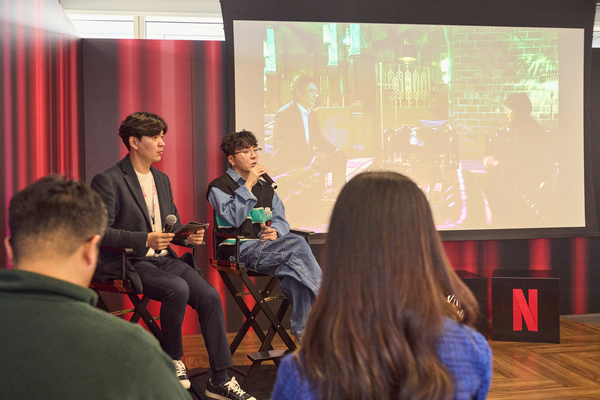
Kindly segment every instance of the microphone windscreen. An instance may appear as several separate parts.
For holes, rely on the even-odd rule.
[[[170,233],[171,229],[176,222],[177,222],[177,218],[172,214],[169,214],[166,218],[165,226],[164,227],[163,232],[168,233]]]

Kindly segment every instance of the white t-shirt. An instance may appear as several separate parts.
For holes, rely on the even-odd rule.
[[[151,172],[144,174],[142,174],[136,171],[136,174],[140,183],[147,207],[147,210],[152,222],[152,232],[158,232],[162,231],[162,223],[159,204],[154,179]],[[147,257],[163,255],[169,253],[166,249],[158,252],[151,248],[150,247],[146,255]]]

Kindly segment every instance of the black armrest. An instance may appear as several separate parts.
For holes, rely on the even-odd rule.
[[[119,253],[121,254],[122,262],[121,278],[126,281],[127,277],[126,271],[127,269],[127,263],[126,259],[128,255],[133,255],[133,249],[129,248],[117,247],[107,246],[100,247],[100,251],[105,251]],[[200,273],[198,269],[196,264],[197,254],[196,246],[193,246],[192,251],[192,260],[184,259],[191,267],[195,269]],[[184,247],[189,248],[189,247],[181,245]]]
[[[299,229],[290,229],[290,232],[298,235],[303,237],[307,242],[309,245],[310,243],[310,236],[312,236],[316,233],[313,231],[311,231]]]
[[[119,253],[121,254],[122,262],[121,269],[122,267],[121,273],[121,277],[124,281],[125,280],[127,279],[126,270],[126,261],[127,255],[132,254],[133,254],[133,249],[129,248],[115,247],[107,246],[100,247],[100,251],[105,251]]]
[[[236,260],[239,264],[239,254],[240,240],[245,238],[243,237],[245,236],[239,236],[239,235],[223,233],[214,231],[214,233],[213,231],[214,237],[218,237],[226,239],[235,239],[235,243],[236,249],[235,247]],[[214,253],[215,259],[217,256],[217,246],[215,242],[214,249]]]

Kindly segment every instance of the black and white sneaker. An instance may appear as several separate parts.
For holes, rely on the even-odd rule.
[[[186,372],[186,367],[182,360],[178,359],[174,360],[173,360],[175,367],[177,376],[180,381],[180,382],[185,389],[189,389],[191,385]]]
[[[225,382],[218,386],[213,385],[210,379],[208,380],[207,387],[205,391],[205,395],[210,398],[214,399],[227,400],[256,400],[256,398],[250,395],[241,389],[239,384],[234,377],[229,377]]]

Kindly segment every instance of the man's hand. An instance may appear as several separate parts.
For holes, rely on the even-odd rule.
[[[205,230],[204,228],[198,230],[194,233],[189,235],[187,238],[188,243],[195,246],[203,243],[203,241]]]
[[[272,241],[277,239],[278,238],[278,234],[276,230],[274,228],[268,227],[264,224],[261,224],[262,231],[261,235],[261,239],[263,240],[267,240]]]
[[[173,233],[152,232],[148,234],[146,246],[151,248],[157,251],[165,250],[175,236]]]
[[[495,157],[491,156],[486,156],[483,161],[484,166],[485,168],[489,168],[491,166],[496,166],[498,165],[498,161],[493,158]]]
[[[246,181],[245,185],[250,191],[254,185],[255,186],[258,180],[258,179],[262,174],[267,173],[267,171],[265,167],[257,164],[249,171],[248,177]]]

